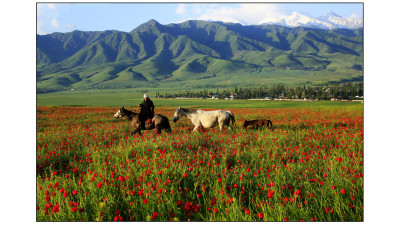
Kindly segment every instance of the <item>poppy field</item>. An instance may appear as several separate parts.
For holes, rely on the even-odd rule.
[[[169,107],[157,108],[155,112],[169,117],[172,132],[158,135],[153,131],[142,131],[142,135],[130,135],[131,130],[125,118],[117,119],[112,118],[118,107],[58,107],[38,106],[36,117],[37,126],[36,141],[36,221],[363,221],[364,212],[363,165],[363,107],[273,108],[228,108],[235,114],[236,122],[232,129],[202,129],[192,134],[193,124],[185,117],[175,123],[171,121],[176,108]],[[243,120],[262,119],[272,120],[272,128],[242,129]]]

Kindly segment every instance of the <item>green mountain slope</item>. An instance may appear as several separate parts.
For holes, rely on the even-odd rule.
[[[75,31],[67,33],[55,33],[47,35],[37,35],[37,88],[43,90],[48,89],[75,88],[88,87],[92,88],[101,87],[115,88],[150,85],[154,86],[167,85],[185,87],[216,87],[230,85],[250,85],[250,80],[258,85],[267,85],[273,83],[304,84],[304,83],[362,79],[363,57],[363,30],[320,30],[300,27],[292,28],[270,25],[246,26],[230,23],[199,21],[188,21],[177,24],[162,25],[153,19],[128,32],[111,31],[97,32],[89,32]]]

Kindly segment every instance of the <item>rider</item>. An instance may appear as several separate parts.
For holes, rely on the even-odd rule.
[[[146,124],[150,124],[151,122],[151,120],[154,116],[154,105],[152,101],[146,93],[144,95],[144,99],[142,103],[137,106],[141,107],[141,108],[139,116],[140,120],[143,124],[144,121]]]

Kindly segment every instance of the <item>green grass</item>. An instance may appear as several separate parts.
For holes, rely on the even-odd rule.
[[[150,88],[146,89],[142,89],[100,90],[76,91],[69,91],[52,93],[40,94],[37,95],[37,106],[106,106],[119,107],[123,106],[131,108],[132,107],[136,107],[143,99],[143,93],[148,93],[153,101],[156,107],[177,107],[210,108],[327,108],[338,109],[344,106],[357,109],[362,109],[363,105],[358,102],[342,102],[320,101],[309,102],[279,101],[229,100],[193,99],[158,99],[154,97],[157,91],[171,93],[175,90],[167,89],[155,89]]]
[[[286,221],[363,221],[364,216],[363,179],[363,121],[362,108],[347,104],[333,110],[330,106],[295,109],[291,108],[267,109],[260,108],[244,109],[233,109],[238,124],[234,129],[221,132],[216,129],[210,129],[194,133],[190,132],[192,125],[188,119],[182,118],[176,123],[172,123],[172,133],[155,134],[151,131],[145,131],[142,136],[130,136],[128,123],[124,120],[115,120],[112,116],[115,110],[109,107],[38,107],[37,113],[36,190],[36,221],[110,221],[119,220],[130,221]],[[255,130],[250,128],[245,131],[240,125],[241,120],[266,116],[274,122],[273,128]],[[173,114],[172,109],[162,109],[161,113],[171,118]]]

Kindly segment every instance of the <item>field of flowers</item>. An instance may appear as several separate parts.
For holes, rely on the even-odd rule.
[[[154,131],[144,131],[142,136],[131,136],[129,126],[125,119],[115,120],[112,115],[119,109],[114,107],[55,107],[37,106],[37,147],[36,172],[37,176],[36,221],[363,221],[364,212],[363,167],[363,108],[356,109],[343,107],[339,109],[320,108],[230,109],[236,116],[236,127],[232,130],[227,129],[220,133],[218,129],[201,130],[196,133],[191,133],[193,126],[187,118],[182,118],[176,123],[171,122],[172,132],[156,135]],[[241,126],[244,119],[269,119],[274,123],[272,128],[256,130],[250,128],[245,131]],[[166,115],[171,121],[175,108],[157,108],[156,113]]]

